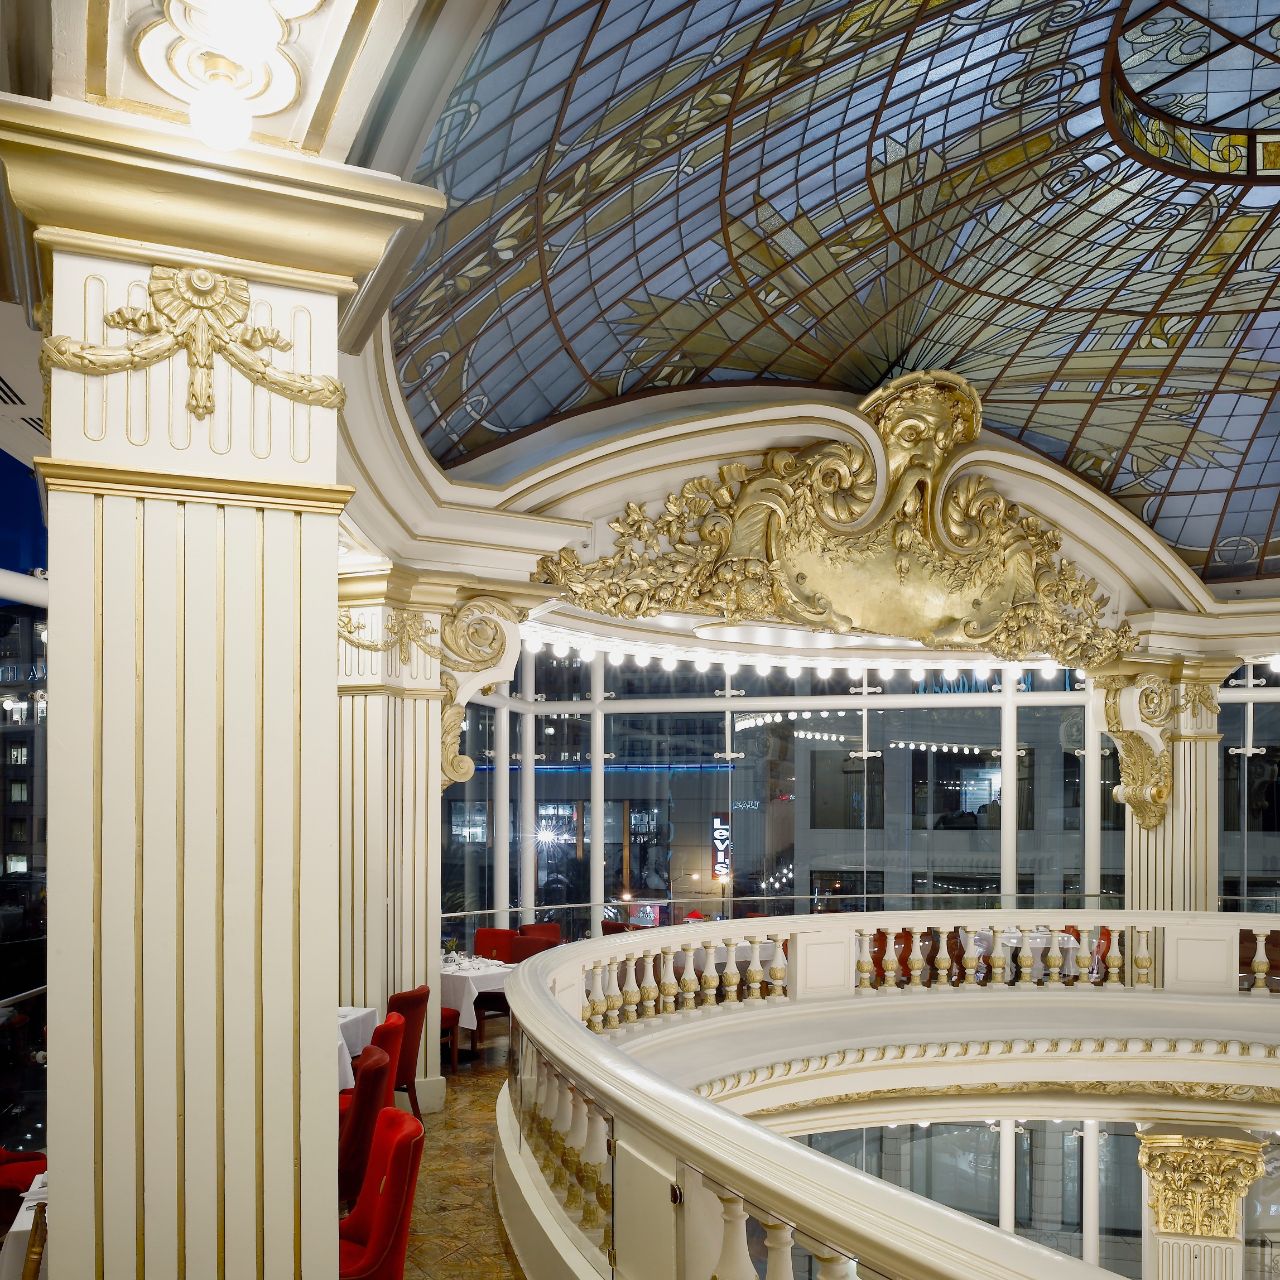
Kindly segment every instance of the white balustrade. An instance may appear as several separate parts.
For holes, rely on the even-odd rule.
[[[717,1002],[717,994],[719,987],[719,977],[716,965],[716,950],[717,944],[713,941],[704,941],[702,945],[704,959],[703,964],[703,971],[701,981],[702,1007],[715,1006]]]
[[[622,990],[622,1020],[627,1023],[635,1023],[638,1019],[638,1007],[641,1001],[641,991],[636,976],[636,957],[634,953],[628,953],[625,957],[623,964],[625,979]]]

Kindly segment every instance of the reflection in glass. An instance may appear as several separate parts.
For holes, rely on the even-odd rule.
[[[1142,1276],[1142,1227],[1144,1214],[1141,1171],[1138,1162],[1138,1141],[1134,1124],[1109,1121],[1100,1127],[1099,1150],[1099,1264],[1105,1269],[1135,1280]]]
[[[1017,1125],[1015,1207],[1015,1228],[1017,1233],[1045,1246],[1076,1257],[1082,1257],[1082,1221],[1083,1205],[1081,1172],[1082,1150],[1081,1131],[1078,1126],[1043,1120],[1024,1120]]]
[[[1018,891],[1021,904],[1079,906],[1083,877],[1084,845],[1082,801],[1084,739],[1084,707],[1041,706],[1017,708],[1018,767]]]

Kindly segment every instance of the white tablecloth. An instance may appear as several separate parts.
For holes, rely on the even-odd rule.
[[[373,1008],[355,1007],[338,1007],[338,1090],[354,1087],[352,1059],[370,1043],[378,1021],[377,1010]]]
[[[13,1224],[0,1249],[0,1280],[20,1280],[24,1262],[36,1204],[42,1201],[47,1202],[47,1174],[41,1174],[35,1180],[24,1198]],[[49,1246],[47,1246],[42,1262],[40,1273],[41,1280],[48,1275]]]
[[[462,1030],[473,1031],[478,1027],[474,1003],[478,993],[504,989],[505,982],[515,966],[501,964],[458,972],[443,967],[440,976],[441,1008],[456,1008],[460,1014],[459,1025]]]

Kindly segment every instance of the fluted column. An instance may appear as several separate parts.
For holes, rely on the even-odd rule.
[[[0,157],[11,196],[33,226],[44,268],[49,450],[37,463],[49,495],[50,663],[49,858],[49,1140],[52,1280],[331,1278],[337,1272],[335,1063],[337,751],[333,657],[338,517],[351,491],[337,486],[338,355],[347,301],[362,280],[380,297],[375,275],[389,237],[418,225],[440,197],[389,178],[265,150],[214,159],[174,132],[9,97],[0,103]]]
[[[460,736],[466,700],[480,688],[509,678],[519,653],[518,607],[495,595],[460,596],[457,584],[396,567],[342,575],[337,615],[339,715],[339,985],[342,1001],[385,1009],[387,994],[426,983],[433,988],[420,1056],[419,1103],[434,1110],[444,1104],[444,1083],[440,1073],[439,1012],[441,789],[471,776],[475,763],[461,753]]]
[[[1189,660],[1120,664],[1096,675],[1092,685],[1101,708],[1101,721],[1118,750],[1121,773],[1117,796],[1126,806],[1126,906],[1136,910],[1216,910],[1219,888],[1218,837],[1218,687],[1237,663],[1229,659],[1193,662]]]
[[[1154,1255],[1145,1258],[1144,1280],[1230,1280],[1243,1274],[1244,1246],[1242,1226],[1242,1201],[1252,1182],[1264,1173],[1263,1144],[1242,1131],[1175,1132],[1162,1127],[1140,1133],[1139,1163],[1147,1176],[1149,1226]]]

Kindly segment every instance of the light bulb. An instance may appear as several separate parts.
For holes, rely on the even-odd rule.
[[[959,668],[953,663],[947,663],[942,669],[942,675],[945,680],[952,681],[958,678],[959,674]]]
[[[865,668],[862,662],[854,660],[846,663],[846,671],[849,677],[854,680],[861,680],[864,674]]]
[[[710,661],[705,657],[699,657],[694,662],[694,670],[700,673],[705,673],[710,668]]]
[[[773,665],[771,660],[767,658],[757,658],[754,663],[754,668],[757,673],[761,675],[767,675],[772,671]]]
[[[200,87],[189,103],[189,117],[190,127],[200,141],[212,149],[220,151],[235,151],[248,141],[251,132],[253,117],[247,102],[228,81],[215,81]]]
[[[622,665],[625,659],[625,654],[622,650],[616,649],[611,649],[608,653],[608,660],[609,664],[616,667]]]
[[[912,681],[917,683],[925,681],[926,676],[926,670],[921,664],[913,664],[909,670],[909,676]]]
[[[668,672],[674,672],[678,664],[678,661],[675,655],[668,653],[662,657],[660,665],[663,671]]]
[[[787,676],[794,680],[798,678],[802,673],[803,669],[802,665],[796,660],[791,660],[786,664],[785,671]]]
[[[722,664],[725,676],[732,676],[738,673],[740,666],[737,660],[729,659]]]
[[[896,671],[896,665],[890,661],[886,661],[879,664],[878,669],[878,674],[882,680],[891,680]]]
[[[588,663],[594,661],[597,651],[592,645],[580,645],[578,651],[579,656],[582,661]]]
[[[570,646],[568,642],[564,640],[557,640],[552,647],[552,652],[555,657],[559,658],[563,658],[567,657],[570,651]]]
[[[976,679],[980,681],[985,681],[989,679],[991,675],[991,666],[987,663],[979,663],[974,666],[974,674]]]
[[[651,656],[646,650],[640,649],[634,653],[634,661],[637,667],[644,668],[648,666],[651,660]]]
[[[1057,674],[1058,670],[1057,663],[1051,660],[1045,660],[1040,664],[1039,669],[1040,674],[1046,678],[1052,678]]]
[[[1280,654],[1272,656],[1268,662],[1268,667],[1271,673],[1280,673]]]
[[[535,655],[541,652],[544,646],[541,638],[536,636],[532,636],[525,639],[525,648],[528,653]]]
[[[832,665],[828,662],[819,662],[814,670],[818,678],[825,680],[830,679],[833,673]]]

